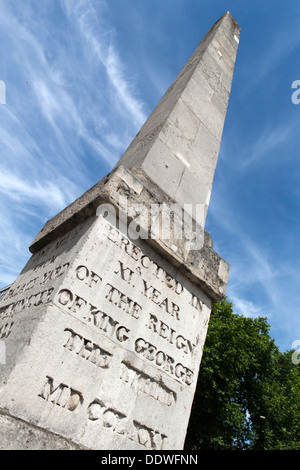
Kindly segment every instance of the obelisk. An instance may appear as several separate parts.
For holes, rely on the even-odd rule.
[[[239,38],[240,28],[228,11],[209,31],[159,103],[111,173],[46,224],[30,246],[31,258],[0,303],[0,341],[5,350],[5,364],[0,365],[0,449],[39,449],[178,450],[183,448],[212,305],[224,296],[230,267],[213,249],[211,237],[204,229],[231,86]]]

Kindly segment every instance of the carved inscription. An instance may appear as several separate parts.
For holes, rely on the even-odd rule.
[[[177,351],[183,353],[189,362],[194,358],[200,343],[199,334],[193,339],[189,338],[187,334],[181,333],[181,322],[183,318],[183,314],[180,309],[182,304],[190,306],[195,313],[191,312],[190,319],[197,322],[194,326],[199,325],[198,319],[203,310],[203,301],[193,292],[189,291],[176,279],[155,262],[138,247],[113,226],[106,224],[105,229],[107,239],[128,256],[128,265],[122,260],[118,259],[114,273],[128,284],[136,288],[153,305],[153,310],[147,303],[147,312],[139,312],[146,329],[144,334],[134,340],[134,351],[139,355],[166,372],[184,384],[191,385],[194,379],[194,373],[192,369],[186,366],[183,356],[181,354],[182,359],[178,361],[175,356],[164,351],[163,343],[171,345]],[[170,325],[164,314],[167,314],[176,321],[176,326],[173,320]],[[152,338],[149,342],[146,332],[148,328],[152,334]],[[153,342],[153,333],[157,338],[157,342]],[[160,281],[161,288],[157,286],[157,281]]]
[[[43,304],[50,302],[52,292],[54,291],[54,288],[51,288],[44,290],[37,293],[21,299],[17,301],[12,303],[7,306],[0,309],[0,319],[8,317],[12,317],[16,313],[29,308],[37,307]]]
[[[203,304],[199,299],[197,296],[192,293],[191,295],[191,299],[189,303],[191,305],[196,309],[200,311],[204,310],[203,309]]]
[[[49,259],[42,262],[38,265],[41,267],[50,262],[54,262],[55,258],[61,255],[64,250],[64,245],[73,240],[74,240],[84,227],[84,223],[78,225],[75,229],[71,230],[67,235],[61,238],[54,242],[50,243],[44,248],[37,252],[34,258],[35,263],[36,262],[52,252],[56,252],[56,255],[52,255]],[[60,249],[60,252],[57,250]]]
[[[192,371],[180,363],[176,363],[175,359],[161,350],[160,350],[154,345],[147,341],[142,338],[138,338],[135,342],[135,351],[140,355],[157,366],[161,368],[166,372],[173,376],[182,382],[187,385],[191,385],[193,381],[194,375],[193,371]]]
[[[77,391],[65,384],[61,383],[57,385],[54,384],[54,378],[47,376],[47,380],[44,385],[41,392],[38,396],[42,398],[47,401],[49,401],[56,405],[61,407],[69,411],[73,412],[78,409],[82,405],[83,401],[83,397],[81,393]]]
[[[175,303],[170,301],[168,298],[164,298],[164,296],[162,296],[161,292],[152,286],[147,284],[147,283],[143,278],[143,292],[144,296],[151,300],[153,303],[157,305],[162,309],[178,320],[180,320],[179,313],[179,307]]]
[[[136,262],[134,270],[131,270],[131,276],[128,270],[126,273],[127,278],[126,279],[128,283],[132,283],[133,279],[132,275],[135,273],[141,276],[147,272],[152,275],[157,279],[162,280],[166,285],[170,289],[178,295],[182,293],[184,288],[180,282],[179,282],[160,266],[150,259],[147,255],[143,253],[141,249],[134,244],[117,229],[109,224],[105,225],[106,234],[105,234],[108,240],[121,249],[129,258]],[[123,269],[116,271],[125,277],[124,264],[122,263]],[[119,267],[121,269],[121,263]]]
[[[126,415],[116,410],[117,409],[107,407],[102,400],[96,399],[88,405],[87,413],[88,419],[92,421],[96,421],[101,420],[102,427],[109,428],[115,432],[119,434],[125,434],[125,430],[124,427],[126,423]]]
[[[59,304],[67,308],[72,313],[80,314],[80,318],[87,323],[94,326],[110,337],[113,338],[122,343],[128,341],[130,330],[96,307],[77,295],[72,293],[69,289],[63,289],[59,291],[57,300]]]
[[[165,442],[167,438],[167,436],[159,432],[154,430],[147,426],[142,424],[137,421],[133,421],[134,429],[133,433],[127,437],[128,438],[150,449],[155,450],[162,450]]]
[[[112,354],[109,353],[96,344],[76,333],[72,330],[67,328],[64,331],[68,334],[68,338],[64,346],[68,350],[76,353],[79,357],[84,359],[94,364],[98,367],[103,368],[108,368],[111,360]]]
[[[6,338],[10,335],[14,322],[7,322],[9,323],[5,323],[1,325],[0,326],[0,339],[2,339]]]
[[[156,450],[161,450],[167,438],[167,436],[153,429],[146,425],[135,420],[131,420],[122,412],[111,406],[106,405],[105,402],[96,397],[86,408],[86,414],[89,421],[104,428],[131,440],[149,449]],[[85,400],[83,394],[66,384],[57,382],[50,376],[46,376],[46,381],[43,386],[41,391],[38,396],[44,400],[69,412],[76,412],[84,407]]]
[[[142,309],[142,307],[136,302],[131,299],[126,295],[111,285],[112,284],[107,283],[106,287],[108,287],[108,292],[105,296],[105,299],[112,303],[119,308],[136,319],[139,319],[139,315]]]
[[[60,277],[67,271],[69,267],[69,263],[66,263],[64,264],[46,272],[46,273],[43,274],[43,278],[40,283],[40,284],[44,284],[49,281],[51,280],[52,281]]]
[[[127,383],[129,386],[133,387],[136,392],[141,392],[153,398],[157,401],[165,405],[170,406],[174,405],[176,401],[176,393],[167,387],[160,383],[156,381],[152,378],[146,374],[134,368],[127,362],[122,362],[121,373],[120,378],[123,383]]]
[[[125,281],[129,284],[131,284],[133,273],[134,275],[134,271],[127,267],[125,267],[123,263],[119,260],[118,261],[120,269],[115,270],[114,273],[118,275]],[[133,286],[134,288],[134,285]]]
[[[108,336],[122,343],[130,343],[135,352],[155,365],[161,368],[166,372],[183,383],[190,386],[193,381],[194,374],[191,370],[180,362],[178,364],[174,358],[143,338],[139,338],[135,340],[134,345],[131,339],[131,333],[130,329],[122,325],[104,312],[89,303],[84,299],[73,293],[68,289],[62,289],[58,294],[58,303],[65,307],[71,312],[76,314],[80,313],[81,318],[86,322],[95,326]],[[195,345],[180,334],[174,337],[174,347],[182,351],[186,354],[192,355]],[[148,327],[154,328],[156,333],[161,336],[165,336],[167,329],[167,325],[162,323],[157,326],[158,322],[155,316],[152,316],[152,322],[148,323]],[[169,328],[169,343],[175,332],[176,331]]]
[[[85,283],[88,287],[92,288],[96,285],[100,284],[102,280],[101,277],[94,272],[89,270],[86,266],[82,265],[77,267],[75,272],[76,278]]]
[[[136,261],[134,269],[126,266],[123,261],[118,260],[119,267],[113,272],[119,276],[129,284],[135,287],[136,283],[135,275],[141,276],[143,284],[142,293],[157,305],[162,308],[168,313],[178,320],[180,320],[180,310],[178,305],[164,296],[159,290],[151,285],[145,278],[146,273],[150,274],[154,278],[163,282],[166,287],[179,296],[183,293],[185,289],[181,283],[167,272],[160,266],[143,253],[141,249],[135,245],[117,229],[108,224],[105,227],[107,239],[113,243],[118,247],[132,260]],[[190,297],[189,304],[200,312],[203,310],[203,302],[193,293],[188,293]]]
[[[187,305],[191,310],[190,319],[197,322],[203,309],[203,303],[194,293],[189,291],[176,279],[167,272],[113,226],[106,224],[104,229],[107,240],[117,248],[120,256],[115,256],[111,265],[104,265],[101,273],[84,264],[78,265],[72,274],[76,282],[60,289],[54,300],[58,305],[84,322],[96,328],[107,337],[123,345],[185,385],[191,385],[194,379],[193,367],[196,350],[199,346],[199,334],[195,339],[189,338],[186,327],[182,330],[181,323],[184,319],[184,309]],[[88,356],[86,349],[97,348],[85,338],[81,337],[70,329],[69,347],[77,348],[76,354],[93,358],[92,350]],[[62,265],[44,273],[44,280],[61,275],[68,266]],[[89,288],[82,291],[78,287],[82,283]],[[130,286],[127,293],[126,285]],[[136,322],[137,328],[132,326]],[[128,259],[128,265],[124,257]]]
[[[46,282],[55,280],[65,274],[69,267],[69,263],[65,263],[65,264],[57,266],[50,270],[44,273],[43,274],[41,280],[39,276],[32,279],[26,283],[17,285],[12,287],[6,295],[5,300],[12,298],[20,294],[28,291],[39,285],[44,285]],[[52,263],[54,260],[50,259],[35,268],[32,272],[37,272]]]
[[[13,317],[15,313],[17,313],[26,309],[34,308],[51,301],[51,295],[54,290],[53,286],[45,290],[45,285],[51,281],[51,282],[65,274],[69,268],[69,263],[61,264],[50,269],[48,268],[53,264],[57,257],[53,255],[52,257],[36,266],[35,267],[32,272],[38,275],[25,283],[23,282],[18,285],[13,285],[8,291],[3,300],[3,302],[12,300],[17,296],[23,294],[23,298],[13,301],[0,309],[0,319],[3,319],[7,317]],[[29,295],[31,290],[40,290],[36,293]],[[41,271],[48,267],[46,273]]]
[[[107,407],[103,401],[96,398],[89,406],[87,411],[88,419],[99,424],[105,428],[109,429],[113,432],[123,436],[149,449],[156,450],[162,450],[167,437],[167,436],[135,420],[130,423],[126,415],[111,407]]]
[[[57,255],[54,255],[49,258],[45,260],[44,261],[39,263],[34,267],[33,272],[36,273],[37,273],[46,267],[54,263],[57,258]]]
[[[27,291],[31,289],[35,286],[35,284],[38,279],[38,277],[33,279],[32,279],[27,283],[21,284],[17,286],[10,289],[9,290],[5,297],[5,301],[7,299],[9,299],[17,295]]]
[[[160,320],[154,314],[150,313],[149,316],[149,320],[146,324],[149,329],[155,332],[158,336],[162,338],[171,344],[175,345],[177,349],[182,350],[185,354],[193,356],[196,345],[186,338],[180,334],[177,334],[176,331]]]

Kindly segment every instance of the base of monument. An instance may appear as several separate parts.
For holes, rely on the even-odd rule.
[[[9,415],[2,411],[0,411],[0,450],[81,450],[83,448],[51,432],[42,429]]]

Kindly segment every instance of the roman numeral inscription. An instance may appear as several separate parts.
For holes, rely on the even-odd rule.
[[[62,383],[56,384],[55,385],[53,377],[47,376],[47,380],[44,385],[41,392],[38,396],[45,400],[63,408],[71,412],[73,412],[81,406],[83,402],[83,397],[81,392],[75,390],[67,385]]]
[[[135,420],[130,420],[124,413],[119,411],[115,408],[107,405],[103,400],[96,398],[86,406],[83,393],[76,390],[66,384],[57,382],[52,377],[47,376],[41,391],[38,396],[47,402],[51,403],[54,407],[59,407],[70,413],[78,413],[83,407],[90,425],[96,426],[95,432],[97,432],[97,427],[100,426],[113,433],[121,435],[139,444],[148,449],[157,450],[162,450],[167,436],[154,429]]]
[[[96,424],[122,436],[126,437],[134,442],[143,446],[148,449],[157,450],[163,450],[167,436],[135,420],[129,421],[126,415],[111,407],[108,407],[102,400],[96,399],[89,405],[87,412],[88,419]]]

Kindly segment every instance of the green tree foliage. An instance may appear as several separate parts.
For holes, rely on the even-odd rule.
[[[286,449],[300,450],[300,367],[292,362],[292,351],[282,353],[269,335],[269,327],[266,318],[248,318],[233,313],[233,305],[226,298],[213,306],[200,371],[186,441],[186,449],[221,450],[235,449],[274,450]]]

